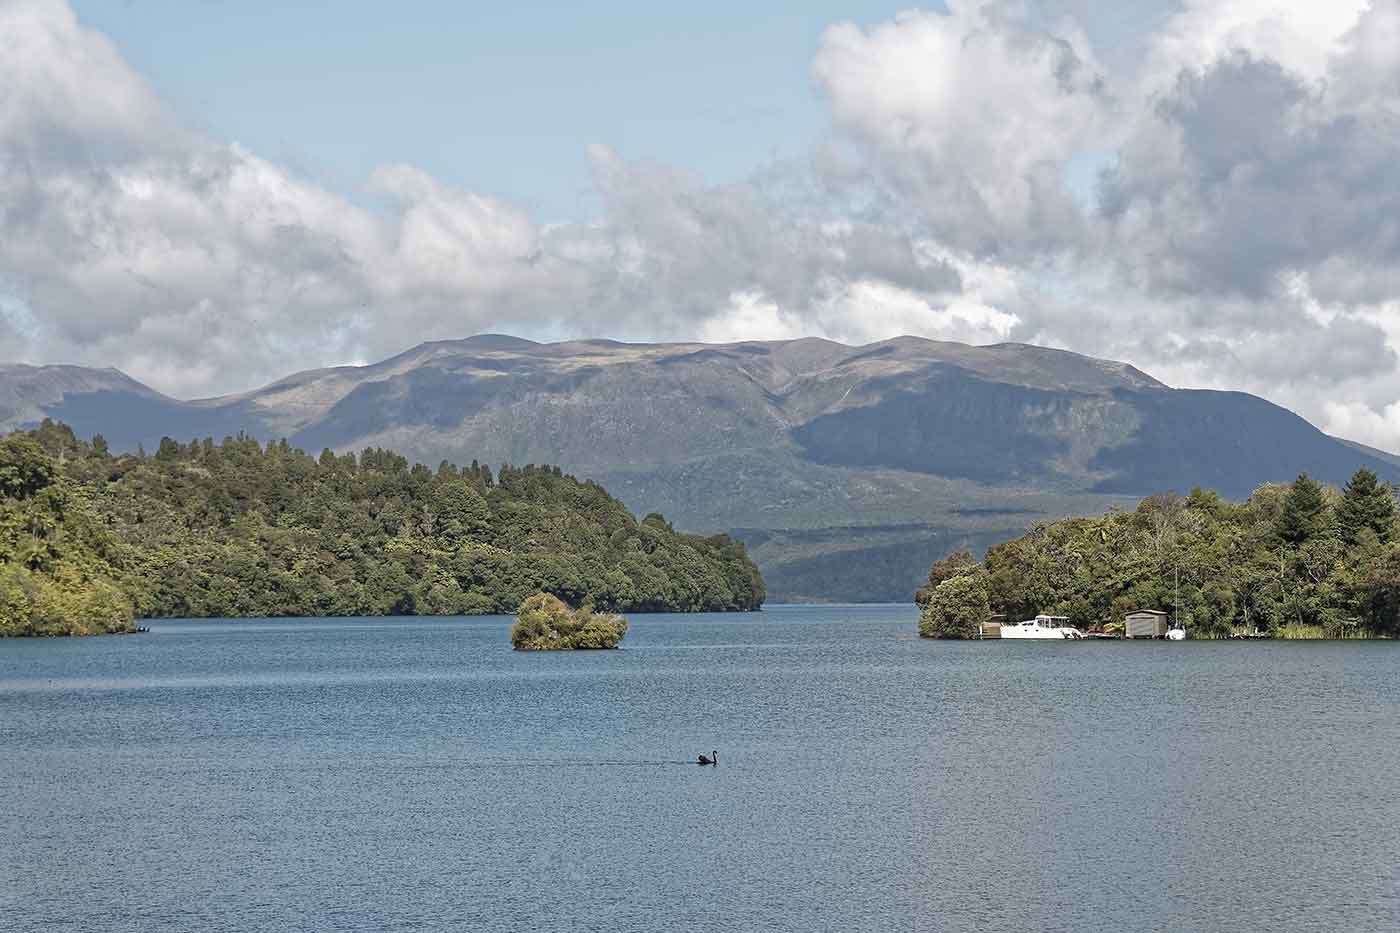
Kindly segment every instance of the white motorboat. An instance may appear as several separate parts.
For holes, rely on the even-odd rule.
[[[1083,639],[1083,632],[1069,624],[1069,617],[1042,615],[1038,615],[1033,619],[1010,625],[1003,624],[996,627],[995,633],[989,630],[991,626],[984,627],[983,638],[1022,639]]]

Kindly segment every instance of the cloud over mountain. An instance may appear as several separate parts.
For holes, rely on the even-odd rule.
[[[759,166],[744,181],[715,185],[677,166],[626,160],[603,141],[589,149],[599,210],[591,222],[551,223],[501,199],[452,187],[410,164],[381,165],[358,192],[341,192],[191,124],[166,104],[105,37],[81,25],[63,0],[0,0],[0,340],[4,359],[115,365],[176,396],[242,389],[294,368],[381,357],[416,341],[498,329],[542,338],[725,339],[820,335],[859,343],[903,332],[975,342],[1027,340],[1135,362],[1177,384],[1244,389],[1273,397],[1331,429],[1383,446],[1400,446],[1396,344],[1400,339],[1400,204],[1400,5],[1393,0],[1298,3],[1233,0],[1125,4],[1114,22],[1083,2],[950,2],[948,12],[909,12],[870,27],[834,23],[822,37],[811,72],[830,109],[830,136],[806,157]]]
[[[384,355],[419,337],[447,337],[503,325],[531,333],[684,334],[717,327],[756,297],[799,317],[848,298],[855,287],[880,286],[905,300],[924,301],[960,292],[958,275],[946,262],[926,254],[909,234],[842,217],[839,223],[770,189],[762,180],[716,188],[666,166],[627,163],[602,144],[590,151],[605,215],[595,224],[543,225],[498,199],[448,187],[411,165],[384,165],[367,182],[381,209],[355,203],[246,150],[187,129],[101,35],[83,28],[65,5],[54,0],[6,0],[0,6],[0,31],[20,52],[0,61],[0,280],[15,300],[5,305],[5,325],[23,334],[17,357],[113,363],[176,394],[235,388],[301,364]]]
[[[830,99],[834,125],[863,145],[870,167],[903,203],[912,204],[930,233],[940,242],[978,254],[1027,258],[1072,243],[1084,219],[1062,178],[1065,165],[1080,148],[1094,140],[1111,108],[1103,76],[1085,37],[1075,27],[1048,33],[993,4],[958,2],[945,14],[912,11],[866,31],[845,23],[828,29],[814,65],[815,75]]]

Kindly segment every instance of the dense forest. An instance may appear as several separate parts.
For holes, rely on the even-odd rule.
[[[113,456],[100,435],[85,443],[63,425],[49,423],[0,441],[0,633],[117,631],[136,617],[159,617],[513,613],[527,597],[540,591],[603,611],[713,611],[758,609],[765,597],[764,583],[742,544],[722,535],[706,537],[678,533],[658,514],[639,521],[600,487],[544,466],[500,467],[440,465],[435,471],[384,449],[313,457],[282,442],[263,445],[248,436],[181,443],[166,438],[152,455]]]
[[[90,490],[65,478],[57,462],[30,436],[0,438],[0,635],[65,635],[134,632],[134,604],[126,585],[125,552],[96,508]]]
[[[1400,635],[1400,539],[1394,490],[1361,468],[1342,490],[1324,486],[1304,474],[1293,483],[1261,485],[1244,503],[1234,503],[1199,488],[1186,497],[1165,493],[1144,499],[1135,510],[1036,524],[1027,535],[990,548],[981,562],[961,551],[935,563],[916,599],[923,609],[919,631],[929,637],[976,637],[979,623],[997,612],[1013,622],[1042,613],[1065,615],[1080,628],[1111,627],[1131,608],[1163,609],[1182,621],[1192,638],[1255,632],[1287,637],[1387,637]]]

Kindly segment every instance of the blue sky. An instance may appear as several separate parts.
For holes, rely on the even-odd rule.
[[[813,0],[754,3],[725,0],[699,5],[643,3],[456,3],[439,0],[256,3],[225,0],[75,0],[80,20],[106,34],[137,69],[192,122],[352,195],[377,165],[409,161],[449,184],[508,198],[541,220],[583,219],[596,213],[584,146],[603,142],[630,159],[651,159],[698,171],[711,181],[739,179],[774,156],[800,156],[825,129],[828,118],[809,71],[823,28],[834,22],[878,23],[908,3]]]

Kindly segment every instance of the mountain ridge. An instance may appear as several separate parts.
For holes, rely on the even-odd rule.
[[[553,463],[597,481],[639,514],[658,510],[689,531],[746,533],[775,598],[842,598],[858,588],[863,598],[905,598],[937,551],[1015,536],[1034,520],[1133,504],[1144,494],[1201,485],[1240,498],[1262,482],[1290,480],[1302,470],[1339,484],[1360,464],[1400,482],[1400,458],[1331,437],[1285,409],[1249,394],[1171,388],[1131,364],[1018,342],[979,346],[903,336],[854,347],[817,337],[775,341],[636,343],[589,339],[539,343],[496,333],[424,343],[375,363],[305,370],[243,393],[188,401],[173,400],[117,372],[0,367],[0,429],[21,428],[48,416],[69,423],[80,434],[103,433],[114,449],[152,448],[164,434],[181,439],[239,433],[343,452],[380,445],[422,462]],[[844,566],[845,583],[822,582]]]

